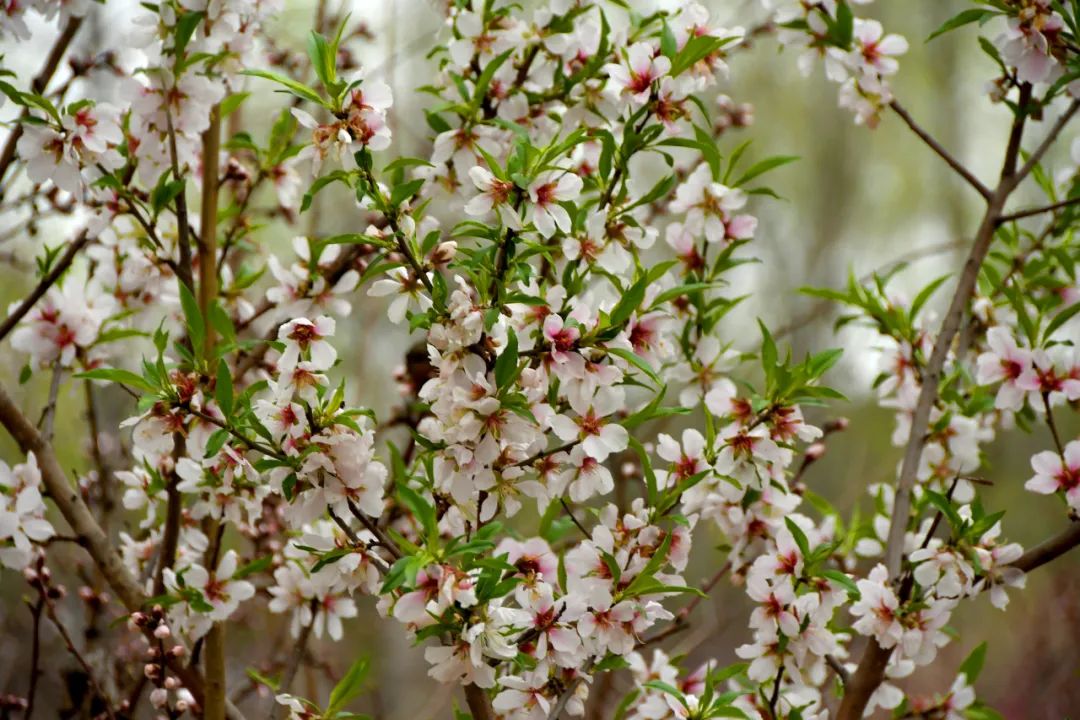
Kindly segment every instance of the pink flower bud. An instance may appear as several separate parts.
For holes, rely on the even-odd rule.
[[[150,702],[157,708],[162,708],[168,703],[168,691],[164,688],[155,688],[150,694]]]

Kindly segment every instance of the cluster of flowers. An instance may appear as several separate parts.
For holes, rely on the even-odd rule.
[[[22,0],[18,2],[6,2],[0,10],[0,39],[14,38],[21,41],[30,40],[31,32],[27,22],[27,16],[32,11],[48,22],[55,20],[64,24],[71,18],[83,18],[93,5],[93,0]]]
[[[779,162],[743,170],[717,153],[717,136],[751,115],[721,94],[715,123],[699,96],[714,91],[745,31],[715,27],[697,2],[647,17],[589,1],[556,0],[529,13],[504,2],[448,9],[449,39],[429,91],[441,103],[426,115],[435,137],[429,158],[401,158],[377,171],[374,154],[390,147],[391,89],[358,73],[348,81],[337,79],[338,42],[314,35],[310,68],[322,90],[273,72],[250,73],[281,84],[299,99],[275,124],[268,148],[235,137],[221,162],[242,216],[257,182],[272,180],[286,221],[302,207],[299,163],[315,176],[309,195],[345,183],[372,223],[331,243],[296,237],[291,260],[268,255],[271,284],[259,302],[249,299],[259,273],[225,260],[245,232],[242,218],[220,232],[229,240],[209,264],[218,297],[198,303],[179,277],[192,227],[177,201],[205,163],[202,136],[244,69],[258,64],[260,21],[275,9],[271,1],[163,2],[138,18],[147,66],[123,81],[127,111],[83,100],[53,111],[39,101],[17,147],[32,182],[58,187],[92,210],[87,278],[66,277],[22,320],[11,341],[32,366],[96,371],[88,379],[121,381],[144,396],[131,427],[131,463],[117,473],[126,510],[142,514],[138,529],[120,533],[121,558],[148,595],[169,600],[133,623],[158,640],[193,645],[215,624],[258,605],[290,617],[292,635],[341,637],[362,593],[420,643],[434,679],[478,688],[501,717],[536,720],[559,708],[581,714],[594,673],[629,664],[638,687],[626,710],[637,718],[731,716],[825,718],[826,683],[857,633],[892,651],[888,676],[897,679],[934,660],[959,600],[988,590],[1000,608],[1025,576],[1012,566],[1022,548],[1001,540],[1000,515],[987,515],[975,496],[982,446],[1016,417],[1080,399],[1080,369],[1070,348],[1015,340],[1016,319],[993,297],[980,304],[982,328],[950,365],[973,368],[981,404],[960,391],[938,397],[917,473],[917,507],[939,511],[907,532],[905,577],[893,583],[884,564],[856,579],[857,560],[882,557],[894,501],[891,486],[872,487],[877,513],[867,526],[844,531],[836,513],[802,514],[801,469],[821,455],[823,431],[805,422],[800,404],[834,396],[818,382],[839,351],[785,360],[765,328],[760,354],[722,342],[718,323],[737,302],[721,291],[757,231],[748,182]],[[663,652],[649,664],[633,650],[677,618],[665,604],[683,592],[692,531],[708,522],[724,534],[730,572],[754,604],[742,660],[720,695],[713,663],[682,680]],[[872,125],[892,98],[887,82],[907,44],[874,21],[853,18],[847,1],[772,6],[782,41],[821,58],[859,121]],[[368,296],[388,299],[388,319],[423,334],[424,353],[410,361],[404,409],[381,426],[330,380],[340,364],[334,335],[364,282]],[[880,401],[897,413],[896,445],[908,440],[933,336],[904,302],[860,293],[859,300],[909,321],[887,333]],[[31,564],[32,543],[49,539],[35,458],[12,470],[0,465],[0,561],[18,569]],[[1033,457],[1033,492],[1059,493],[1080,513],[1080,441]],[[1052,13],[1038,1],[1026,3],[1004,57],[1034,73],[1032,27],[1038,27],[1045,57],[1056,57]],[[638,441],[630,433],[647,421],[691,413],[704,417],[704,427]],[[181,712],[193,702],[163,664],[153,672],[155,705]],[[947,696],[925,701],[933,711],[960,712],[975,700],[963,673]],[[131,372],[120,342],[151,334],[158,355]],[[506,526],[529,501],[543,520],[535,534]],[[742,359],[758,355],[762,386],[735,385]],[[904,693],[884,683],[869,706],[899,707]],[[278,698],[299,719],[312,706],[285,693]],[[311,134],[304,146],[293,144],[293,118]],[[403,452],[391,442],[397,424],[410,432]],[[222,527],[251,546],[225,549]],[[664,405],[667,381],[677,383],[678,407]],[[12,3],[3,28],[20,28]],[[836,616],[844,606],[855,620],[848,628]],[[392,456],[384,462],[375,450],[385,440]],[[943,514],[953,534],[935,536]],[[223,342],[203,344],[211,327]]]
[[[33,556],[33,544],[46,541],[55,535],[55,530],[45,516],[46,508],[41,491],[41,477],[35,456],[31,452],[25,462],[11,467],[0,460],[0,563],[9,568],[22,570],[29,564]]]

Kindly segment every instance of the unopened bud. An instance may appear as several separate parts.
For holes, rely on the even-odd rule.
[[[165,678],[164,684],[165,688],[172,690],[177,688],[181,685],[179,679],[173,676]]]
[[[824,443],[817,442],[808,447],[805,453],[806,462],[814,462],[821,458],[825,453],[827,448]]]
[[[438,244],[431,254],[430,259],[431,263],[436,266],[444,265],[450,262],[456,255],[457,249],[457,245],[456,241],[445,241]]]
[[[157,626],[153,632],[154,637],[161,639],[165,639],[171,636],[171,632],[168,626],[163,623]]]
[[[168,703],[168,691],[164,688],[155,688],[150,694],[150,702],[157,708],[162,708]]]
[[[839,417],[827,423],[824,428],[824,432],[827,434],[846,430],[849,425],[849,420],[845,417]]]

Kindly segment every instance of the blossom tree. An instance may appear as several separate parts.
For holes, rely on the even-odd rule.
[[[280,45],[267,23],[280,8],[274,0],[168,0],[140,5],[129,30],[145,64],[123,73],[112,57],[73,61],[71,82],[49,84],[96,1],[27,0],[0,5],[0,38],[25,44],[33,26],[59,29],[41,73],[29,83],[0,67],[0,91],[16,112],[0,156],[0,198],[34,216],[70,215],[68,236],[41,243],[34,289],[8,309],[0,333],[23,383],[42,370],[52,379],[39,422],[32,397],[0,386],[0,420],[22,452],[0,466],[0,558],[5,586],[25,581],[36,641],[42,620],[52,623],[89,679],[88,716],[350,718],[370,660],[361,654],[327,698],[302,698],[293,686],[311,636],[338,640],[364,610],[400,627],[435,680],[461,688],[459,717],[543,720],[583,714],[593,688],[617,670],[633,677],[632,690],[601,717],[853,719],[890,709],[897,717],[995,718],[973,689],[987,647],[954,669],[935,664],[952,616],[985,590],[1003,611],[1029,573],[1080,543],[1080,441],[1061,436],[1055,415],[1080,398],[1080,362],[1067,333],[1076,311],[1077,172],[1049,175],[1042,165],[1080,107],[1080,6],[1054,0],[979,0],[944,24],[933,38],[979,22],[981,50],[994,61],[988,103],[1011,120],[996,179],[979,178],[919,125],[889,87],[909,43],[870,17],[870,0],[767,0],[738,27],[719,27],[696,1],[662,12],[626,0],[552,0],[527,9],[503,0],[445,2],[444,41],[430,52],[429,153],[419,158],[395,153],[392,89],[352,63],[357,21],[319,14],[303,57]],[[871,515],[846,515],[807,487],[804,473],[846,423],[827,415],[844,397],[822,380],[842,353],[830,348],[796,359],[763,323],[753,342],[733,335],[724,319],[741,301],[730,289],[752,256],[759,215],[776,209],[761,177],[793,159],[778,155],[750,164],[732,131],[749,124],[750,109],[720,94],[731,57],[764,46],[773,35],[806,74],[820,64],[856,123],[872,128],[894,114],[984,203],[962,267],[901,300],[884,274],[811,293],[841,304],[880,336],[879,402],[897,413],[893,442],[903,450],[894,481],[867,486]],[[1006,539],[1007,516],[982,502],[983,448],[1014,426],[1047,429],[1048,447],[1031,458],[1030,499],[1066,529],[1027,551]],[[348,370],[355,361],[338,328],[357,303],[375,303],[417,348],[405,358],[400,407],[378,418]],[[711,661],[687,673],[661,647],[716,585],[728,579],[754,604],[736,665]],[[252,675],[276,697],[274,707],[235,694],[236,672],[254,661],[226,638],[240,613],[287,615],[292,648],[269,673]],[[125,673],[91,664],[66,625],[62,539],[88,553],[101,583],[81,594]],[[52,440],[69,385],[85,387],[89,464],[75,475],[60,463]],[[320,193],[335,194],[353,232],[325,237],[298,229]],[[686,578],[692,541],[709,527],[725,539],[708,579]],[[31,717],[45,661],[34,651],[27,686],[2,701]],[[279,110],[266,136],[248,128],[242,112],[251,97],[271,98]],[[933,697],[909,696],[895,682],[927,666],[943,681]],[[106,430],[94,400],[106,390],[124,395],[128,419]],[[106,76],[118,105],[96,98],[88,76]],[[925,308],[944,289],[952,295],[940,320]],[[268,240],[267,225],[297,237],[285,249]],[[820,429],[803,417],[808,406],[825,406]],[[1015,196],[1046,198],[1016,209]]]

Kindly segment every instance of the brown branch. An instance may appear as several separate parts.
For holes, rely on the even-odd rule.
[[[1080,197],[1074,197],[1047,205],[1035,207],[1003,215],[999,219],[999,223],[1003,224],[1045,213],[1051,213],[1064,208],[1078,204],[1080,204]]]
[[[32,631],[32,640],[29,683],[27,698],[27,705],[24,716],[24,720],[30,720],[33,713],[39,677],[41,673],[40,666],[40,627],[41,616],[44,606],[44,597],[40,592],[37,602],[32,604],[27,599],[27,604],[30,609],[33,618]]]
[[[1076,547],[1080,544],[1080,522],[1073,522],[1068,528],[1058,535],[1030,549],[1009,566],[1027,573],[1052,561]]]
[[[842,685],[847,686],[851,678],[850,674],[843,664],[834,656],[826,653],[825,658],[827,664],[834,672],[840,680]]]
[[[987,206],[925,369],[896,486],[896,492],[885,554],[886,566],[892,579],[899,577],[904,555],[904,539],[910,519],[912,495],[920,459],[927,440],[930,413],[937,399],[940,380],[954,340],[959,330],[975,287],[978,275],[992,243],[1002,210],[1011,193],[1035,166],[1080,107],[1080,101],[1074,101],[1019,171],[1015,171],[1027,112],[1025,100],[1031,89],[1021,86],[1021,101],[1014,119],[999,181],[987,198]],[[881,683],[891,652],[870,640],[838,710],[837,720],[859,720],[872,694]],[[940,150],[924,138],[940,154]]]
[[[78,488],[70,483],[52,448],[20,410],[4,386],[0,383],[0,424],[7,430],[23,452],[33,452],[37,460],[46,492],[93,559],[104,579],[127,610],[132,613],[143,608],[148,599],[111,544],[80,495]],[[203,679],[200,673],[180,662],[170,661],[170,665],[185,687],[191,691],[200,704],[204,696]],[[230,704],[227,708],[229,717],[235,720],[243,720],[243,714]]]
[[[565,498],[560,497],[560,502],[563,509],[573,523],[583,535],[586,540],[591,539],[591,535],[576,517],[566,501]]]
[[[990,201],[992,192],[965,167],[957,160],[936,140],[924,129],[919,125],[904,107],[894,100],[889,105],[909,127],[918,136],[956,172],[976,190],[985,200]]]
[[[1080,100],[1074,100],[1047,134],[1043,141],[1030,156],[1022,168],[1016,173],[1015,178],[1016,183],[1024,179],[1031,172],[1054,143],[1067,125],[1072,119],[1080,108]]]
[[[225,629],[225,622],[215,622],[206,635],[204,668],[205,680],[204,720],[225,720],[227,715],[226,708],[226,696]]]
[[[467,703],[474,720],[494,720],[494,715],[492,707],[486,692],[477,685],[470,683],[464,689]]]
[[[82,668],[90,686],[103,703],[105,713],[110,720],[115,720],[116,716],[112,708],[112,702],[96,678],[92,667],[76,647],[66,628],[57,616],[54,604],[49,597],[49,589],[43,586],[39,586],[38,591],[45,604],[48,617],[61,636],[69,653],[73,656]]]
[[[58,68],[60,62],[70,45],[85,18],[74,16],[70,18],[50,50],[45,63],[31,84],[32,91],[38,94],[42,94]],[[21,122],[16,122],[0,154],[0,200],[2,200],[8,184],[2,181],[15,157],[17,144],[23,133],[23,126]],[[24,108],[18,120],[22,120],[29,116],[29,110]]]
[[[1064,447],[1057,428],[1049,398],[1050,393],[1047,390],[1041,393],[1043,405],[1046,417],[1046,422],[1052,437],[1055,447],[1060,458],[1065,462],[1065,454]]]
[[[177,553],[179,533],[182,517],[182,497],[178,487],[180,479],[175,467],[175,461],[186,455],[186,440],[182,432],[173,432],[173,451],[174,467],[170,470],[166,483],[166,512],[165,521],[157,566],[155,572],[153,590],[155,597],[165,593],[164,571],[173,566]]]
[[[14,311],[9,314],[0,325],[0,340],[7,336],[34,306],[59,279],[71,265],[76,256],[90,241],[89,233],[85,229],[71,243],[60,258],[53,265],[47,273]]]
[[[295,642],[294,646],[276,689],[276,693],[288,693],[293,681],[303,662],[315,621],[315,614],[318,608],[319,602],[317,598],[312,598],[309,605],[312,616],[312,620],[304,626]],[[284,705],[278,705],[274,715],[275,719],[282,717],[287,709]]]
[[[166,104],[167,141],[173,179],[181,182],[183,186],[175,199],[178,230],[178,242],[180,259],[177,269],[177,277],[191,292],[195,292],[192,270],[192,265],[189,220],[186,199],[186,178],[181,177],[179,166],[175,132],[170,107]]]
[[[56,361],[54,365],[50,383],[50,387],[46,406],[45,406],[39,426],[43,437],[46,442],[51,442],[54,432],[54,424],[59,392],[63,375],[63,368],[59,361]]]

